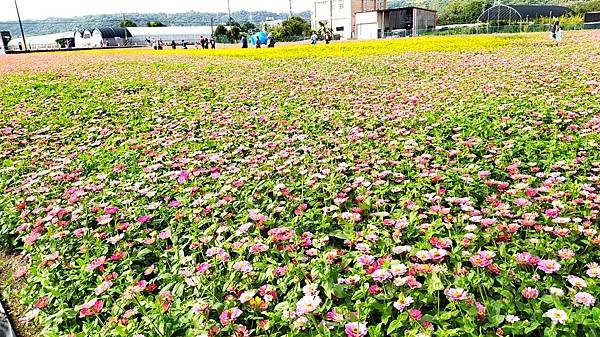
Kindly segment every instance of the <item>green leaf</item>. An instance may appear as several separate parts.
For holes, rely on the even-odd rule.
[[[400,319],[395,319],[397,320],[392,321],[389,326],[387,330],[387,333],[388,335],[395,331],[399,328],[402,327],[403,323]]]

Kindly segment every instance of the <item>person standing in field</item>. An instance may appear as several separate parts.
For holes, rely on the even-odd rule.
[[[332,39],[331,33],[327,31],[325,34],[325,40],[326,44],[329,44]]]
[[[558,18],[555,17],[554,20],[554,22],[551,28],[552,37],[555,41],[556,39],[556,34],[559,27],[559,22]]]
[[[267,38],[267,48],[274,48],[275,45],[275,41],[273,36],[270,32]]]
[[[313,32],[313,33],[311,37],[311,44],[316,45],[318,40],[318,36],[317,36],[316,32]]]
[[[241,41],[242,47],[243,49],[248,48],[248,40],[246,36],[244,36],[246,35],[242,36]]]
[[[261,48],[261,44],[260,37],[258,36],[256,36],[256,42],[255,47],[257,48]]]
[[[561,43],[563,39],[564,30],[563,32],[562,27],[559,26],[556,31],[555,36],[556,45],[559,46]]]

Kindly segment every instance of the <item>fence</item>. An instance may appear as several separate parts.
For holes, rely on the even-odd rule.
[[[430,35],[453,35],[476,34],[514,33],[535,32],[549,32],[552,25],[548,24],[532,24],[522,23],[524,24],[508,25],[484,25],[459,27],[436,29],[417,29],[417,36]],[[584,29],[584,24],[568,24],[566,25],[561,25],[563,30],[580,30]]]

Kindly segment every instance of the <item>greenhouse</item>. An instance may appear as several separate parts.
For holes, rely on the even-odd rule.
[[[60,33],[26,37],[25,41],[29,50],[47,50],[71,47],[75,47],[75,32],[64,32]],[[25,45],[22,38],[14,38],[9,41],[7,50],[23,50]]]
[[[540,18],[544,18],[559,17],[570,13],[569,9],[562,6],[538,5],[511,5],[499,4],[491,7],[483,12],[478,19],[479,22],[501,21],[507,21],[528,22]]]

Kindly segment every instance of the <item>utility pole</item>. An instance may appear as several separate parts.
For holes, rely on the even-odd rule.
[[[291,18],[293,16],[292,7],[292,0],[289,0],[289,17]]]
[[[229,18],[229,22],[233,21],[232,20],[230,5],[230,0],[227,1],[228,7],[228,12]]]
[[[128,41],[127,37],[127,33],[128,33],[126,26],[125,28],[125,16],[123,12],[122,16],[122,20],[123,24],[124,27],[122,27],[124,31],[125,40],[125,44],[126,46]]]
[[[20,27],[21,35],[22,33],[22,38],[25,50],[26,51],[28,51],[27,42],[26,44],[25,36],[19,11],[18,7],[17,2],[18,1],[14,0],[16,10]]]

